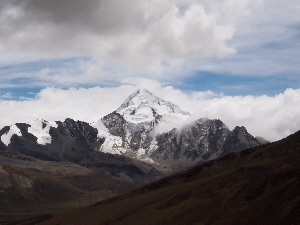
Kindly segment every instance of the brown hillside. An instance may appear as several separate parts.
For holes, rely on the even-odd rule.
[[[137,187],[132,183],[109,175],[98,171],[82,167],[71,163],[53,162],[43,161],[23,156],[22,161],[19,154],[17,158],[0,156],[0,223],[5,224],[11,221],[28,218],[38,215],[48,213],[53,213],[94,203],[106,198],[122,194]]]
[[[39,223],[35,219],[22,224],[65,225],[78,225],[87,224],[91,225],[114,224],[130,225],[137,224],[149,225],[158,224],[165,225],[188,224],[216,225],[233,224],[239,225],[244,224],[275,224],[300,224],[300,131],[290,136],[280,141],[235,153],[230,154],[218,160],[209,162],[142,187],[133,192],[98,203],[92,206],[50,216],[54,217]]]

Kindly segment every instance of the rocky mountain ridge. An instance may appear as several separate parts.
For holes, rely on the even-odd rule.
[[[85,122],[68,119],[64,121],[48,122],[44,120],[37,120],[29,124],[21,123],[5,127],[0,130],[0,152],[17,152],[43,160],[58,161],[68,161],[82,165],[96,163],[94,155],[102,155],[107,153],[122,156],[143,162],[150,165],[158,171],[170,173],[217,158],[229,153],[239,151],[262,144],[261,139],[256,139],[243,127],[237,127],[231,131],[221,120],[204,118],[191,122],[187,122],[190,114],[182,110],[178,106],[157,97],[145,89],[141,89],[129,96],[117,110],[105,116],[95,123],[91,124]],[[163,133],[158,132],[162,126],[173,127]]]
[[[107,130],[103,136],[105,140],[99,151],[123,155],[152,163],[157,170],[168,172],[177,171],[187,167],[220,157],[231,152],[235,152],[262,144],[262,139],[258,140],[248,133],[245,127],[236,127],[232,132],[221,120],[203,118],[190,122],[190,113],[183,111],[177,106],[155,96],[147,90],[143,89],[135,92],[115,111],[102,118],[98,123]],[[160,132],[163,126],[170,127],[163,132]],[[102,132],[100,127],[98,131]]]

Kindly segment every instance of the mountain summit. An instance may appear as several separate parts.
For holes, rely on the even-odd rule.
[[[177,106],[154,95],[146,89],[139,89],[128,97],[122,105],[116,110],[101,119],[97,125],[99,135],[105,140],[99,150],[106,153],[118,154],[152,163],[159,170],[170,172],[179,170],[195,164],[200,163],[220,157],[231,152],[236,152],[249,147],[257,146],[261,143],[251,135],[247,131],[244,127],[237,127],[231,132],[222,121],[204,118],[188,123],[189,113],[182,110]]]
[[[115,112],[122,115],[125,120],[131,123],[135,123],[150,122],[155,121],[155,123],[167,122],[171,119],[176,119],[183,120],[187,119],[191,114],[182,110],[177,106],[154,95],[146,89],[139,89],[128,97],[125,101]]]
[[[130,95],[118,109],[101,119],[96,125],[99,131],[99,135],[105,139],[103,144],[99,150],[101,151],[109,153],[125,155],[131,157],[153,162],[153,161],[149,156],[156,148],[156,139],[155,141],[156,129],[159,127],[165,126],[170,128],[168,131],[173,128],[173,124],[183,123],[186,119],[190,117],[189,113],[182,110],[174,104],[160,98],[154,95],[146,89],[139,89]]]

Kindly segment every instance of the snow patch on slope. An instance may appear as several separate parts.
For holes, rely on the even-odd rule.
[[[137,150],[135,157],[140,160],[146,162],[150,163],[154,163],[154,162],[150,157],[146,155],[146,153],[145,149],[140,148],[140,149]]]
[[[122,155],[126,155],[149,163],[154,163],[154,162],[151,158],[147,156],[146,150],[141,148],[134,152],[131,151],[129,146],[126,144],[130,142],[130,137],[126,137],[129,139],[124,142],[123,143],[122,137],[118,136],[114,136],[110,134],[108,129],[105,126],[101,120],[100,120],[96,122],[91,125],[96,128],[98,131],[98,138],[105,138],[104,142],[101,146],[99,150],[100,151],[106,153]],[[153,149],[156,144],[156,141],[153,140],[152,143]],[[149,125],[148,123],[144,124],[145,126]],[[142,137],[143,139],[143,134]]]
[[[54,122],[50,122],[43,120],[35,120],[29,123],[30,127],[28,127],[28,132],[37,137],[37,143],[41,145],[51,144],[52,138],[50,134],[49,135],[50,127],[54,127],[56,128],[58,127],[56,123]]]
[[[98,121],[91,124],[91,126],[97,129],[98,131],[98,136],[99,138],[103,138],[104,136],[104,138],[110,135],[109,131],[106,127],[101,120],[98,120]]]
[[[99,150],[100,151],[106,153],[116,154],[120,155],[124,154],[127,150],[122,145],[123,142],[121,137],[111,135],[109,131],[106,127],[101,120],[100,120],[90,125],[93,125],[98,131],[98,138],[105,138],[105,140],[103,144],[101,146]]]
[[[154,138],[153,138],[150,145],[147,155],[150,155],[158,148],[156,139]]]
[[[105,142],[102,145],[100,149],[101,152],[115,154],[121,155],[125,153],[126,153],[127,149],[125,148],[124,148],[122,139],[121,137],[109,135],[105,138]]]
[[[14,125],[10,126],[10,127],[9,131],[2,135],[1,137],[1,141],[7,146],[11,143],[11,137],[15,134],[19,136],[22,136],[20,129],[15,125]]]

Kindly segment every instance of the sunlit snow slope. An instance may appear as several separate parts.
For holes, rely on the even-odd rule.
[[[146,89],[139,89],[128,97],[126,101],[115,111],[124,117],[123,118],[129,122],[134,123],[148,122],[152,121],[161,122],[167,122],[173,119],[186,120],[190,115],[189,113],[182,110],[177,106],[171,103],[160,98],[155,96]]]

